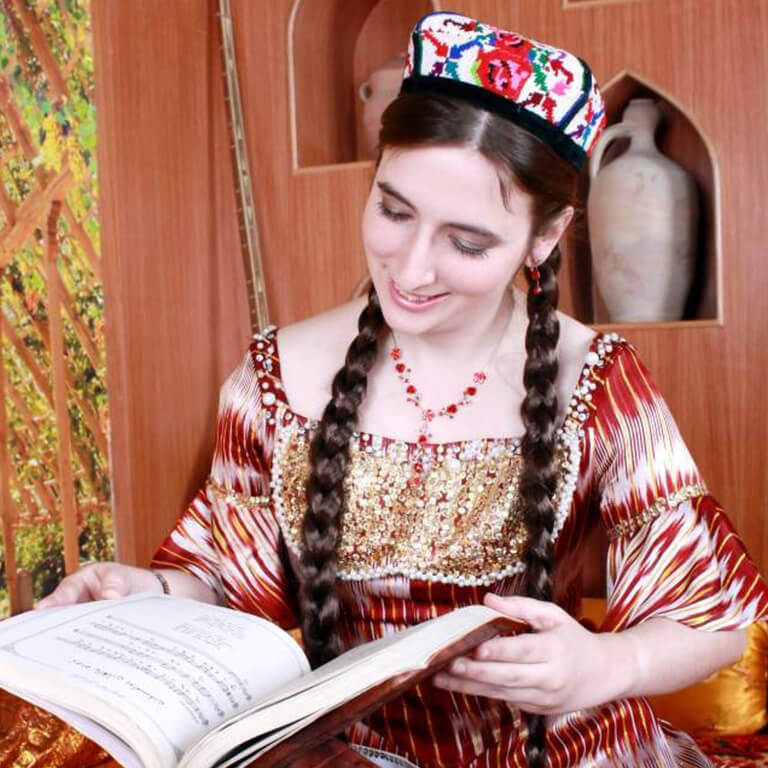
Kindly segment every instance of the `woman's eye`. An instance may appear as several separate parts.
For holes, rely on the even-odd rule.
[[[456,249],[463,254],[476,258],[484,258],[488,256],[487,247],[477,247],[471,246],[452,236],[450,239]]]
[[[383,201],[378,201],[378,208],[382,215],[391,220],[396,221],[401,221],[409,218],[409,214],[389,208],[385,205]]]
[[[450,239],[454,247],[462,254],[475,258],[484,258],[488,256],[487,247],[482,247],[472,246],[464,242],[457,238],[451,236]],[[377,204],[379,211],[384,217],[393,221],[403,221],[411,218],[410,214],[390,208],[381,200]]]

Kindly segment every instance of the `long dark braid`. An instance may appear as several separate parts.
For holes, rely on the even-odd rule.
[[[526,572],[525,595],[550,602],[553,593],[551,578],[554,556],[552,533],[555,518],[554,497],[556,487],[555,450],[555,424],[558,406],[555,383],[558,371],[556,349],[560,330],[556,311],[558,300],[557,272],[562,257],[558,245],[549,257],[538,269],[541,290],[538,294],[529,288],[527,303],[528,325],[526,336],[527,355],[524,370],[525,397],[520,408],[525,431],[520,448],[524,463],[520,485],[520,491],[529,539],[525,557]],[[543,715],[525,714],[528,733],[526,756],[530,768],[543,768],[546,763],[546,721]],[[529,286],[533,280],[526,270]]]
[[[376,358],[379,334],[385,322],[376,293],[371,287],[367,303],[358,320],[358,334],[349,346],[344,365],[333,378],[331,399],[325,409],[310,448],[311,473],[307,485],[308,506],[303,525],[304,546],[301,559],[301,581],[300,600],[303,639],[311,665],[316,667],[335,657],[341,651],[341,640],[337,628],[341,606],[336,587],[336,551],[345,505],[344,483],[349,463],[349,443],[357,423],[358,410],[366,391],[368,374]]]

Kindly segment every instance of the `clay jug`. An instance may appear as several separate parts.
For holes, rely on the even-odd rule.
[[[368,80],[361,84],[358,92],[363,103],[363,126],[367,147],[371,157],[375,157],[377,148],[382,114],[386,108],[397,96],[401,86],[406,54],[402,53],[387,60],[369,76]]]
[[[623,113],[623,121],[607,128],[597,143],[590,159],[590,189],[588,201],[588,220],[593,270],[597,287],[612,322],[637,322],[672,321],[681,319],[692,282],[695,264],[698,200],[695,182],[682,168],[659,152],[654,141],[655,130],[662,116],[661,110],[653,99],[639,98],[630,101]],[[603,154],[612,141],[623,136],[631,139],[629,149],[600,170]]]

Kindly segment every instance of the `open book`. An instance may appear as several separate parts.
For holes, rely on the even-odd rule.
[[[351,650],[312,672],[300,647],[290,635],[266,620],[225,608],[162,595],[142,594],[119,600],[108,600],[26,613],[0,623],[0,687],[50,711],[105,748],[126,768],[202,768],[281,764],[315,743],[322,742],[454,658],[494,635],[522,630],[523,626],[482,605],[467,607]]]

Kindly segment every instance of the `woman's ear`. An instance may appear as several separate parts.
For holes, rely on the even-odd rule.
[[[550,255],[570,223],[575,213],[573,206],[568,205],[559,212],[546,226],[541,232],[534,237],[525,262],[528,267],[532,268],[540,266]]]

